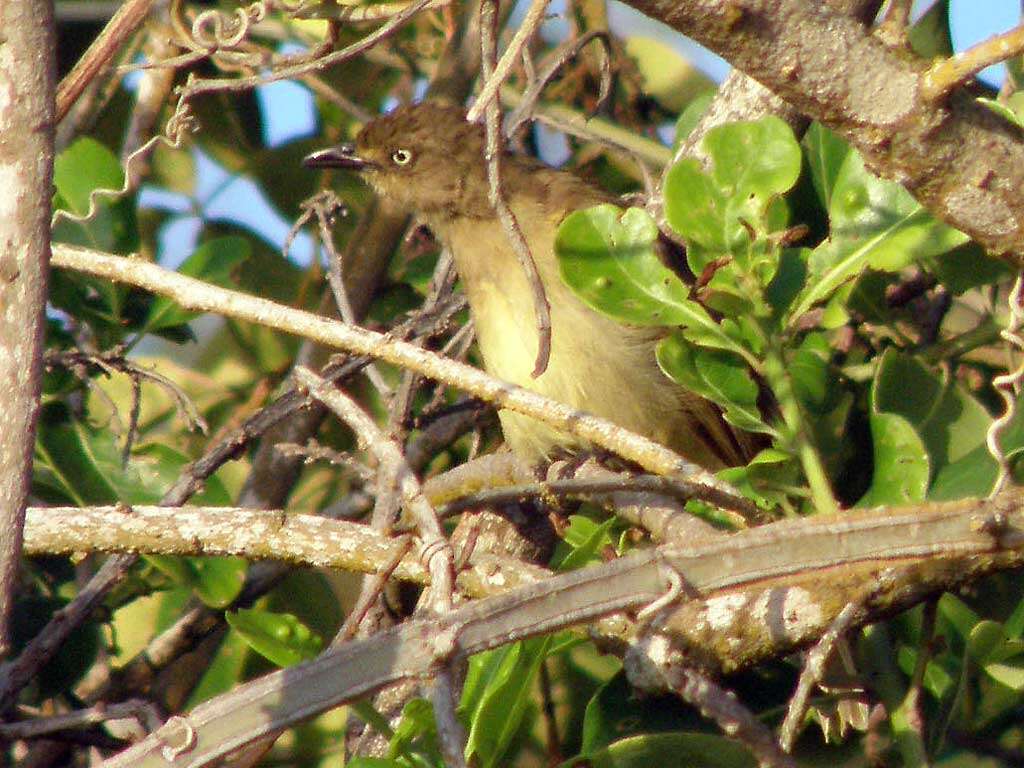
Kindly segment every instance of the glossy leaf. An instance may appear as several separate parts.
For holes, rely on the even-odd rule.
[[[929,258],[950,250],[967,241],[966,235],[938,221],[925,211],[900,184],[880,179],[867,170],[860,155],[851,150],[838,163],[841,152],[834,140],[820,136],[815,143],[822,155],[812,169],[823,200],[827,200],[831,229],[829,238],[812,252],[809,261],[809,280],[790,313],[791,321],[801,317],[815,305],[826,300],[841,287],[867,268],[892,271],[898,270],[919,259]]]
[[[80,137],[54,159],[54,185],[67,210],[76,215],[83,216],[89,211],[91,194],[96,190],[119,190],[125,181],[123,170],[116,156],[103,144],[89,137]]]
[[[147,477],[134,464],[122,465],[121,445],[116,442],[112,431],[97,429],[75,419],[54,423],[45,418],[40,420],[36,444],[36,463],[34,479],[37,494],[56,503],[70,503],[79,505],[124,503],[149,504],[158,502],[164,490],[151,476]]]
[[[322,639],[313,633],[293,615],[282,613],[273,613],[258,609],[239,609],[226,612],[225,617],[230,626],[256,651],[280,667],[287,667],[312,658],[318,654],[322,646]]]
[[[657,348],[657,358],[660,366],[665,373],[684,388],[701,395],[722,407],[726,419],[735,426],[746,431],[773,433],[772,429],[763,420],[757,406],[758,388],[745,363],[735,355],[722,351],[697,347],[682,338],[678,332],[662,339]]]
[[[563,279],[583,301],[595,309],[626,323],[657,326],[680,325],[687,328],[688,336],[708,345],[743,352],[742,348],[726,334],[701,305],[689,299],[689,289],[674,272],[663,265],[657,250],[657,225],[644,210],[633,208],[624,212],[615,206],[606,204],[570,214],[562,223],[556,237],[556,252],[559,257]]]
[[[247,569],[247,563],[244,558],[227,556],[181,557],[162,555],[146,555],[145,559],[179,584],[191,588],[203,603],[214,608],[223,608],[229,605],[240,592],[244,583]]]
[[[232,275],[235,268],[251,255],[251,247],[247,240],[237,237],[226,237],[209,241],[199,247],[181,266],[178,271],[183,275],[196,278],[220,287],[229,287],[233,284]],[[151,307],[145,326],[147,330],[152,331],[181,325],[195,318],[199,314],[184,309],[171,299],[162,296],[156,298]]]
[[[874,412],[870,416],[870,423],[874,456],[874,470],[870,488],[856,504],[860,507],[871,507],[885,505],[904,505],[924,500],[929,480],[929,463],[924,443],[907,420],[895,414]]]
[[[959,460],[983,442],[991,419],[986,409],[955,381],[945,380],[912,357],[890,349],[883,354],[876,373],[873,395],[874,406],[877,410],[901,415],[911,424],[922,439],[928,451],[933,472]]]
[[[471,659],[460,707],[467,714],[470,725],[466,749],[467,758],[474,758],[485,768],[501,765],[503,756],[522,724],[532,697],[532,686],[540,665],[546,657],[554,640],[554,636],[546,636],[517,643],[477,655]]]

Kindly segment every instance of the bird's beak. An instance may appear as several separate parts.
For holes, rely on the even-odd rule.
[[[344,143],[309,154],[303,160],[303,166],[310,168],[344,168],[357,171],[361,171],[374,166],[374,163],[357,155],[355,145],[350,143]]]

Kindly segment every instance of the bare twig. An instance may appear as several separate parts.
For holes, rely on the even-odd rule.
[[[476,121],[483,115],[488,105],[497,97],[499,90],[509,75],[516,61],[525,50],[525,46],[543,21],[549,0],[532,0],[523,19],[499,61],[488,61],[488,52],[484,52],[483,61],[487,71],[486,80],[479,93],[476,101],[467,114],[467,120]],[[482,28],[490,26],[491,31],[494,27],[487,24],[486,19],[482,24]],[[492,30],[489,34],[494,35]]]
[[[889,0],[884,16],[874,29],[874,35],[892,47],[896,48],[905,49],[909,47],[907,34],[910,22],[913,0]]]
[[[332,642],[332,646],[339,645],[355,637],[360,624],[367,612],[382,592],[388,580],[392,578],[397,568],[414,544],[414,539],[410,537],[398,539],[399,545],[390,559],[385,563],[364,586],[358,599]]]
[[[563,45],[550,56],[550,60],[544,64],[540,73],[533,78],[521,99],[506,121],[506,136],[512,136],[532,114],[538,100],[544,89],[566,64],[576,58],[589,43],[596,41],[601,42],[606,54],[604,58],[605,64],[601,71],[601,84],[597,102],[594,111],[600,112],[611,93],[612,78],[610,63],[611,50],[608,32],[601,30],[591,30],[577,39]]]
[[[37,738],[63,731],[80,729],[113,720],[132,719],[138,722],[144,729],[143,733],[154,730],[162,723],[159,714],[151,703],[140,699],[134,699],[129,701],[94,706],[89,708],[57,715],[52,715],[19,721],[0,723],[0,740],[8,741]]]
[[[796,689],[790,700],[786,715],[779,732],[779,742],[786,753],[790,752],[802,727],[808,707],[809,698],[814,687],[823,677],[827,663],[836,644],[851,627],[862,622],[867,614],[863,605],[851,603],[843,608],[812,650],[808,652]]]
[[[922,78],[921,91],[922,97],[933,102],[945,97],[954,89],[963,84],[987,67],[1021,54],[1024,50],[1024,25],[994,36],[967,50],[933,64]]]
[[[760,765],[782,768],[796,768],[796,763],[784,753],[768,728],[758,720],[756,716],[740,702],[734,693],[722,687],[707,675],[680,662],[676,662],[668,665],[663,671],[666,682],[670,688],[685,701],[698,708],[701,714],[715,721],[724,733],[740,742],[750,750]]]
[[[398,490],[407,509],[417,523],[424,545],[424,558],[430,571],[434,604],[439,613],[451,609],[454,572],[454,557],[433,509],[423,494],[418,481],[402,455],[400,448],[387,438],[369,416],[351,399],[306,368],[297,367],[294,373],[297,380],[314,397],[322,402],[352,428],[360,442],[380,461],[378,493],[388,486]]]
[[[82,57],[60,83],[57,90],[55,119],[58,123],[65,117],[72,106],[88,85],[104,67],[144,20],[155,0],[126,0],[120,7],[97,38],[93,42]]]
[[[489,200],[498,216],[531,288],[537,333],[537,347],[534,370],[531,375],[537,379],[547,368],[551,350],[551,331],[550,308],[536,264],[515,215],[505,200],[500,178],[500,166],[502,150],[502,138],[500,126],[500,106],[496,97],[481,103],[485,114],[487,171],[489,186]],[[493,72],[496,51],[495,30],[497,16],[496,0],[484,0],[481,5],[481,65],[483,74],[489,78]]]

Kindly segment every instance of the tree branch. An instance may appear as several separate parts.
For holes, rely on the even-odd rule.
[[[30,483],[36,419],[39,403],[45,304],[47,294],[54,139],[54,71],[52,2],[34,0],[6,5],[3,10],[3,41],[0,45],[0,78],[5,96],[0,114],[0,170],[6,189],[0,222],[0,359],[0,392],[4,392],[4,406],[0,410],[0,534],[0,658],[8,652],[8,626],[19,570],[25,505]]]
[[[701,489],[703,499],[724,508],[756,515],[754,505],[733,491],[707,471],[685,460],[659,444],[623,429],[609,422],[514,385],[493,378],[479,370],[384,335],[274,303],[265,299],[216,287],[135,258],[120,257],[66,245],[54,245],[53,266],[76,270],[130,284],[172,298],[184,307],[196,311],[210,311],[284,331],[353,352],[378,358],[464,390],[495,405],[538,419],[560,430],[614,452],[654,473],[683,477]]]
[[[810,117],[817,119],[850,141],[875,173],[898,180],[934,215],[970,235],[989,250],[1019,264],[1024,263],[1024,145],[1023,131],[976,102],[971,94],[957,90],[944,104],[929,100],[923,90],[923,69],[870,35],[858,20],[840,15],[823,4],[794,0],[627,0],[632,7],[679,30],[719,54]]]

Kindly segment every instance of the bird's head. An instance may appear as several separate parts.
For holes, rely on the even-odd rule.
[[[315,168],[346,168],[360,173],[379,195],[407,210],[431,217],[442,215],[489,215],[491,210],[487,201],[486,174],[483,155],[485,141],[483,126],[467,122],[463,108],[426,103],[400,108],[367,124],[359,133],[354,143],[343,144],[313,153],[305,158],[304,165]]]

